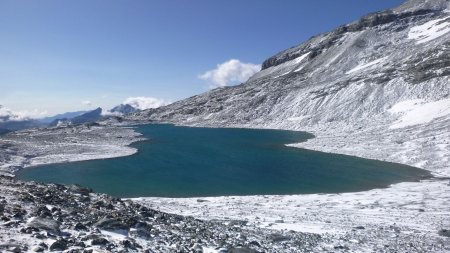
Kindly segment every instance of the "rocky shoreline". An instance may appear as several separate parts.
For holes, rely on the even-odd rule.
[[[339,194],[315,194],[284,196],[258,196],[168,199],[164,198],[141,198],[129,200],[114,198],[76,186],[48,185],[20,181],[8,176],[0,176],[1,211],[0,252],[35,252],[54,251],[77,252],[363,252],[371,251],[382,252],[450,252],[449,222],[450,210],[444,208],[450,204],[449,183],[444,177],[418,182],[396,184],[386,189],[378,189],[362,192]],[[60,160],[40,159],[48,155],[41,145],[55,146],[49,151],[56,152],[67,144],[70,148],[74,143],[65,141],[75,138],[86,147],[110,145],[110,150],[118,150],[141,138],[133,129],[114,126],[80,126],[72,129],[46,129],[41,132],[37,130],[9,134],[1,140],[10,144],[10,150],[26,147],[20,154],[29,165],[35,161],[60,162]],[[85,157],[82,152],[90,148],[74,149],[69,148],[66,155],[73,153],[79,158]],[[342,142],[323,142],[324,138],[318,138],[320,146],[314,149],[323,149],[332,143],[338,144]],[[3,163],[6,172],[12,173],[8,168],[19,168],[18,166],[8,167]],[[318,141],[313,139],[300,145],[309,145]],[[88,157],[95,160],[97,153],[88,153]],[[365,148],[356,146],[353,152]],[[443,166],[439,172],[446,171],[444,162]],[[49,137],[60,135],[59,139]]]
[[[44,185],[32,182],[22,182],[6,176],[0,176],[0,217],[1,221],[0,238],[0,252],[40,252],[53,251],[76,252],[311,252],[327,239],[317,234],[288,231],[277,231],[248,227],[245,221],[237,220],[230,220],[226,222],[210,220],[200,220],[192,217],[169,214],[154,210],[129,200],[124,200],[94,193],[88,189],[73,185],[66,186],[53,184]]]

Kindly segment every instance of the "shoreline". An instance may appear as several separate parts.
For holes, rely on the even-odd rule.
[[[63,128],[30,129],[11,133],[0,137],[0,146],[2,149],[0,155],[0,175],[15,176],[15,173],[21,169],[43,165],[113,158],[128,156],[135,154],[139,151],[130,145],[136,142],[145,140],[140,133],[136,132],[133,127],[113,126],[106,125],[95,127],[90,127],[83,125],[73,127]]]
[[[381,127],[359,131],[346,128],[338,133],[333,131],[325,132],[328,126],[301,129],[316,136],[304,142],[286,145],[296,148],[300,148],[336,154],[341,154],[376,160],[408,165],[428,171],[433,178],[421,180],[417,182],[404,182],[392,184],[385,188],[374,189],[366,191],[335,194],[260,195],[252,196],[232,196],[197,198],[138,198],[132,199],[136,202],[164,212],[184,215],[206,220],[220,220],[226,223],[230,220],[239,219],[254,227],[283,231],[312,232],[347,240],[346,246],[356,250],[362,248],[362,241],[375,238],[379,240],[392,238],[408,241],[406,234],[413,234],[422,237],[424,241],[436,242],[443,239],[450,253],[450,239],[439,236],[438,231],[450,228],[450,210],[446,207],[450,206],[450,163],[446,163],[450,153],[437,152],[432,148],[449,148],[438,141],[450,140],[450,134],[442,130],[434,132],[429,131],[429,127],[414,126],[396,131]],[[354,236],[357,226],[369,234],[358,239],[347,239]],[[396,140],[403,130],[411,136],[400,135],[405,141],[401,144],[397,144]],[[448,118],[432,125],[437,127],[448,125]],[[267,125],[263,129],[287,129],[278,125]],[[429,139],[435,135],[442,137],[430,146]],[[376,249],[376,245],[366,245],[368,250]],[[431,150],[423,151],[421,147],[426,147]],[[377,136],[370,142],[365,140]],[[402,233],[392,232],[392,228]],[[319,133],[327,133],[326,137]]]
[[[386,245],[394,246],[401,242],[411,242],[419,235],[425,245],[433,245],[437,243],[450,252],[450,239],[439,235],[438,231],[450,228],[450,210],[446,209],[450,204],[450,185],[445,176],[431,169],[424,169],[433,174],[437,178],[415,182],[405,182],[393,184],[385,188],[374,189],[366,191],[332,194],[263,195],[181,198],[136,198],[130,199],[135,203],[161,212],[208,221],[213,221],[221,223],[226,226],[231,222],[239,221],[246,224],[245,227],[251,230],[260,230],[277,231],[284,233],[291,231],[318,234],[335,244],[344,241],[343,245],[347,248],[357,251],[362,249],[373,250],[379,248],[376,242],[382,239]],[[334,151],[332,147],[342,148],[339,141],[323,137],[316,131],[305,130],[316,137],[303,142],[289,145],[298,148],[303,148],[325,152]],[[361,147],[355,146],[353,150],[345,150],[342,154],[377,160],[377,152],[361,153]],[[131,129],[133,138],[121,143],[120,147],[127,147],[143,136]],[[334,250],[326,245],[322,245],[322,250]],[[394,159],[387,157],[389,162],[399,162]],[[115,130],[124,128],[111,127]]]
[[[23,180],[17,177],[18,172],[24,169],[31,169],[46,165],[73,163],[94,160],[103,160],[131,156],[139,152],[138,148],[133,145],[143,141],[150,140],[135,128],[141,125],[152,124],[166,124],[184,127],[207,128],[223,128],[215,126],[198,126],[180,125],[169,123],[153,123],[142,123],[140,124],[120,126],[119,129],[131,129],[139,138],[128,141],[127,145],[114,146],[113,150],[119,150],[119,152],[110,152],[106,154],[87,153],[61,155],[47,155],[34,158],[22,167],[13,172],[14,179]],[[386,189],[392,187],[393,185],[407,182],[414,183],[426,180],[433,180],[436,176],[429,171],[422,168],[406,165],[414,169],[421,170],[423,175],[418,175],[414,180],[408,181],[401,181],[365,189],[334,192],[295,193],[277,194],[254,194],[232,195],[202,196],[173,197],[153,196],[120,197],[124,199],[139,199],[152,198],[175,199],[217,198],[228,197],[248,197],[271,196],[277,197],[282,196],[290,196],[318,194],[318,195],[329,194],[335,194],[358,193],[374,190]],[[302,132],[310,136],[301,142],[279,144],[283,146],[297,149],[298,148],[316,152],[340,155],[375,161],[381,160],[361,157],[349,154],[343,154],[323,151],[315,149],[310,149],[296,146],[317,138],[310,132],[298,130],[281,129],[273,128],[251,128],[243,126],[239,127],[228,126],[224,128],[236,129],[253,129]],[[397,162],[383,161],[394,165],[405,165]]]

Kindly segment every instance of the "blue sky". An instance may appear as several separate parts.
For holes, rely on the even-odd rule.
[[[298,44],[312,36],[352,21],[368,13],[400,5],[401,0],[380,0],[372,1],[350,0],[282,0],[221,0],[159,0],[107,1],[103,0],[47,1],[0,0],[0,104],[17,111],[47,112],[48,114],[92,108],[99,106],[108,108],[121,102],[130,97],[150,97],[173,101],[203,92],[214,85],[214,80],[205,75],[219,64],[235,59],[243,63],[259,64],[267,58],[282,50]]]

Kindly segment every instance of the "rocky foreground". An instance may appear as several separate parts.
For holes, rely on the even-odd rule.
[[[201,220],[188,216],[183,216],[157,211],[132,201],[115,198],[102,194],[97,194],[88,189],[73,185],[69,186],[51,184],[47,185],[19,181],[9,177],[0,176],[0,217],[1,221],[0,238],[0,252],[45,252],[49,251],[80,252],[230,252],[241,252],[245,253],[262,252],[361,252],[374,250],[378,252],[443,252],[450,251],[450,231],[443,229],[430,236],[418,233],[405,233],[401,225],[379,226],[376,230],[359,226],[344,234],[319,234],[261,228],[238,219],[216,220]],[[199,204],[208,200],[196,199]],[[283,223],[282,219],[273,223]],[[385,237],[386,233],[392,236]]]
[[[123,200],[96,193],[78,186],[48,185],[18,181],[9,177],[0,176],[0,217],[1,221],[0,236],[0,252],[42,252],[53,251],[76,252],[309,252],[317,250],[327,239],[316,234],[287,231],[278,232],[266,229],[247,227],[245,222],[236,220],[223,223],[219,221],[207,221],[156,211],[128,200]],[[337,244],[335,248],[339,250],[346,248]]]

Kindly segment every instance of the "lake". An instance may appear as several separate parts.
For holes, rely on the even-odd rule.
[[[329,193],[352,192],[384,187],[394,183],[406,181],[415,181],[431,175],[426,171],[404,165],[365,159],[349,156],[325,153],[289,147],[284,144],[301,142],[313,137],[310,133],[292,131],[249,129],[211,128],[192,128],[161,124],[140,125],[135,129],[149,140],[132,144],[140,151],[134,155],[118,158],[39,166],[21,170],[17,173],[18,179],[50,183],[77,184],[91,188],[96,191],[119,197],[142,197],[146,196],[171,197],[192,197],[238,195]]]

